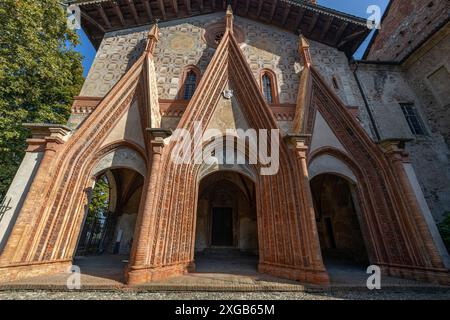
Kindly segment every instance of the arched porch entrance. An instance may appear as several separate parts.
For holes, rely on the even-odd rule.
[[[317,226],[321,248],[325,264],[329,267],[341,264],[350,264],[367,267],[369,264],[369,259],[363,234],[361,227],[361,217],[357,195],[354,185],[347,179],[335,174],[325,173],[315,176],[311,181],[311,187],[316,214],[316,218]]]
[[[217,171],[202,178],[199,185],[195,245],[195,256],[196,272],[218,272],[231,273],[235,272],[244,273],[257,271],[258,257],[258,234],[254,182],[245,175],[232,171]]]
[[[143,177],[138,173],[129,169],[123,168],[108,170],[97,177],[95,185],[91,192],[90,201],[87,214],[84,222],[76,253],[77,256],[83,256],[109,254],[129,256],[132,244],[135,226],[143,184]]]
[[[74,256],[73,263],[81,268],[82,273],[124,282],[124,269],[128,262],[135,236],[135,230],[144,183],[145,161],[135,150],[127,147],[119,147],[101,158],[92,170],[91,186],[86,191],[88,202],[85,208],[85,213]]]

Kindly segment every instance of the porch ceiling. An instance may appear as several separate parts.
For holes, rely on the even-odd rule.
[[[366,20],[301,0],[233,0],[231,4],[236,15],[276,26],[295,33],[301,33],[308,38],[342,50],[349,56],[353,54],[370,32],[366,25]],[[79,4],[82,14],[82,26],[94,46],[98,48],[105,33],[112,31],[154,23],[155,20],[166,21],[215,12],[224,11],[228,2],[223,0],[67,0],[67,4]]]

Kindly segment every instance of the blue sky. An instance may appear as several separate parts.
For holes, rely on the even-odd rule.
[[[318,0],[318,4],[343,12],[361,17],[369,17],[369,14],[366,12],[369,5],[379,5],[383,14],[390,0]],[[86,76],[92,63],[96,53],[94,48],[82,30],[79,30],[80,40],[81,44],[75,49],[80,52],[81,52],[84,58],[83,60],[84,74]],[[373,33],[373,31],[371,34],[362,45],[355,54],[355,58],[361,58],[364,51],[368,44]]]

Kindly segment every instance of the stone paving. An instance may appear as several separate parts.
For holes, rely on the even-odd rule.
[[[250,256],[243,256],[232,259],[226,256],[205,257],[201,256],[196,258],[196,272],[173,278],[132,287],[123,285],[123,269],[127,262],[126,257],[116,256],[101,257],[78,258],[73,262],[81,268],[81,291],[69,291],[66,284],[70,273],[38,277],[0,285],[0,299],[114,299],[215,299],[280,299],[285,300],[364,299],[450,299],[450,288],[390,277],[382,277],[382,291],[371,291],[366,288],[366,281],[368,276],[363,268],[351,264],[327,263],[332,285],[326,288],[300,284],[295,282],[257,273],[257,258]]]
[[[220,300],[322,300],[450,300],[450,292],[445,293],[419,292],[412,291],[408,292],[336,292],[331,293],[327,292],[321,293],[293,292],[185,292],[146,292],[124,291],[74,291],[70,292],[62,291],[0,291],[0,300],[107,300]]]

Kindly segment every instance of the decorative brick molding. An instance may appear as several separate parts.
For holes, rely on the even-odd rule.
[[[261,93],[262,93],[264,97],[264,94],[263,77],[266,76],[270,79],[271,87],[271,92],[272,100],[273,100],[271,104],[279,104],[279,88],[277,78],[275,73],[271,70],[267,68],[265,68],[260,71],[259,78],[259,82]]]
[[[149,120],[146,101],[142,92],[145,87],[140,83],[148,69],[147,60],[148,53],[146,51],[121,79],[68,141],[57,148],[47,149],[38,171],[4,250],[0,258],[0,267],[19,268],[24,264],[35,265],[37,269],[39,265],[56,261],[72,260],[84,217],[84,210],[88,200],[86,192],[88,187],[92,185],[93,179],[90,173],[98,160],[111,149],[107,148],[101,149],[102,142],[130,106],[135,98],[139,101],[142,125],[147,127]],[[9,272],[11,280],[26,275],[22,273]],[[116,147],[111,144],[110,148]]]
[[[32,277],[62,273],[66,273],[70,275],[69,271],[72,265],[72,259],[68,260],[54,261],[49,262],[37,263],[28,263],[18,264],[11,266],[0,266],[0,282],[8,282],[16,279],[20,279]]]
[[[357,119],[359,115],[359,107],[357,106],[346,106],[347,110],[351,113],[354,118]]]
[[[162,116],[173,117],[181,117],[183,113],[184,113],[189,102],[190,101],[184,100],[174,100],[160,99],[159,102],[161,112]]]
[[[279,142],[279,170],[275,175],[255,175],[255,196],[259,246],[259,271],[275,276],[323,285],[329,284],[329,278],[322,259],[306,163],[323,154],[338,158],[350,168],[357,179],[357,190],[363,217],[361,225],[371,262],[381,266],[389,274],[449,284],[449,275],[436,248],[402,166],[405,156],[399,145],[385,144],[384,150],[373,142],[352,115],[309,62],[302,71],[296,106],[270,106],[266,103],[250,66],[233,32],[233,14],[229,8],[226,18],[227,29],[190,102],[159,100],[156,88],[156,73],[153,67],[153,54],[159,34],[155,25],[144,52],[72,135],[67,138],[68,130],[61,127],[40,128],[29,144],[45,144],[43,159],[0,259],[0,282],[33,275],[63,272],[73,258],[88,203],[87,193],[93,182],[92,170],[104,155],[125,144],[140,153],[145,160],[147,169],[130,260],[126,273],[129,284],[137,284],[186,273],[195,269],[194,252],[196,217],[201,166],[194,164],[175,164],[170,158],[177,142],[164,140],[170,133],[158,127],[160,114],[181,116],[179,127],[193,134],[195,121],[202,123],[204,129],[212,121],[224,89],[233,89],[235,98],[250,128],[257,129],[279,129],[277,119],[294,119],[293,131]],[[105,139],[135,101],[138,105],[142,129],[145,139],[145,151],[126,141],[102,146]],[[315,115],[319,111],[347,153],[326,146],[308,155]],[[259,172],[261,164],[251,165],[252,171]],[[307,46],[303,43],[302,51],[308,59]],[[87,104],[94,101],[77,99]]]
[[[180,100],[160,99],[159,103],[162,116],[173,117],[181,117],[186,110],[189,101],[184,100]],[[291,121],[294,119],[295,111],[295,105],[291,104],[271,104],[270,107],[277,121]]]
[[[323,284],[328,283],[329,279],[322,261],[314,217],[314,212],[308,184],[301,177],[305,176],[304,167],[297,160],[295,154],[282,139],[280,150],[280,172],[272,176],[258,176],[255,184],[256,194],[259,243],[260,270],[277,276]],[[194,245],[199,166],[189,164],[177,165],[170,161],[170,154],[175,146],[173,142],[164,147],[161,159],[161,166],[157,173],[156,186],[152,186],[152,192],[147,192],[147,201],[150,205],[140,212],[141,216],[151,217],[151,221],[140,226],[139,235],[134,242],[129,269],[129,280],[135,284],[152,278],[155,270],[164,270],[172,266],[192,264],[194,256]],[[180,122],[179,126],[193,133],[193,122],[199,121],[206,125],[210,122],[223,91],[229,81],[244,114],[253,128],[278,128],[275,117],[262,96],[259,87],[237,42],[231,33],[227,31],[204,75]],[[176,269],[174,274],[186,272],[183,268]],[[305,275],[306,270],[315,276]]]
[[[76,96],[72,105],[72,113],[75,114],[88,114],[92,113],[99,104],[103,98],[101,97],[92,97],[80,96]]]
[[[283,105],[277,104],[274,104],[270,105],[272,111],[277,121],[293,121],[294,119],[295,114],[296,106],[291,104],[281,104]]]
[[[337,158],[347,165],[358,179],[357,187],[360,204],[363,214],[361,227],[365,240],[371,264],[381,265],[388,274],[446,284],[450,284],[450,273],[445,267],[434,242],[411,186],[404,170],[402,163],[408,161],[399,141],[387,141],[382,144],[382,148],[374,143],[352,115],[312,66],[310,71],[313,80],[312,93],[313,100],[309,107],[306,132],[313,133],[313,125],[316,112],[319,111],[349,155],[330,147],[321,148],[308,156],[309,163],[322,154],[327,154]]]

